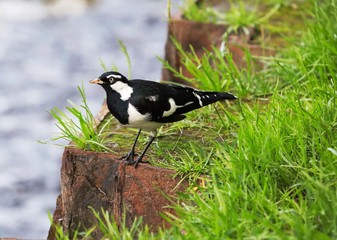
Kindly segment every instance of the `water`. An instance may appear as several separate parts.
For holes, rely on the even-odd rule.
[[[36,239],[45,239],[49,228],[48,211],[53,212],[59,189],[59,172],[63,148],[50,145],[43,145],[36,142],[52,136],[58,131],[53,120],[46,111],[54,107],[65,108],[68,99],[80,104],[79,96],[76,86],[84,82],[89,104],[94,113],[99,111],[104,95],[103,89],[88,84],[88,80],[98,77],[102,72],[101,59],[109,68],[114,62],[121,72],[127,73],[127,64],[124,56],[119,50],[118,39],[122,40],[127,47],[132,61],[132,75],[138,78],[161,79],[161,65],[154,56],[163,56],[166,37],[166,0],[99,0],[93,5],[84,4],[82,0],[61,0],[46,4],[46,1],[30,0],[0,0],[0,170],[0,237],[14,237]]]

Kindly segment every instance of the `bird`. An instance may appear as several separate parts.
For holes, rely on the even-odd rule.
[[[131,128],[139,129],[131,149],[127,154],[120,158],[127,164],[132,165],[136,168],[143,158],[151,144],[157,136],[157,129],[167,123],[171,123],[183,120],[186,116],[184,114],[191,111],[222,100],[236,100],[236,96],[228,92],[203,91],[187,86],[174,84],[162,83],[149,80],[137,79],[128,80],[125,76],[118,72],[114,71],[109,71],[104,73],[96,79],[89,81],[92,84],[97,84],[103,87],[106,93],[106,100],[109,111],[121,124]],[[135,161],[135,149],[137,142],[142,130],[146,131],[150,133],[150,138],[144,149]]]

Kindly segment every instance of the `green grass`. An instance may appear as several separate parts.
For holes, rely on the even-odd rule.
[[[70,146],[74,146],[80,149],[95,151],[106,151],[110,152],[112,150],[106,146],[112,140],[106,137],[110,135],[106,131],[107,126],[109,126],[110,120],[105,123],[100,125],[99,129],[96,128],[95,118],[90,110],[86,100],[84,87],[82,84],[82,87],[78,86],[78,90],[81,96],[82,104],[78,106],[68,99],[70,106],[66,107],[68,114],[55,107],[49,112],[52,117],[56,120],[56,126],[60,131],[59,136],[51,138],[50,141],[57,142],[61,139],[70,142]]]
[[[264,95],[270,95],[274,90],[278,83],[278,78],[270,74],[270,71],[255,71],[255,65],[254,58],[247,49],[244,49],[245,53],[244,59],[241,59],[246,63],[246,68],[241,68],[236,65],[234,61],[231,53],[223,43],[220,49],[213,47],[211,51],[206,50],[200,60],[191,46],[190,53],[185,52],[181,46],[173,37],[171,40],[177,49],[181,57],[181,63],[194,77],[185,77],[182,72],[170,66],[168,62],[160,59],[164,67],[172,71],[174,75],[182,79],[195,85],[200,89],[218,91],[224,91],[233,90],[241,98],[254,97]]]
[[[284,54],[284,60],[276,62],[271,70],[279,80],[273,87],[273,96],[269,98],[269,104],[241,101],[227,110],[234,126],[228,130],[237,134],[236,143],[222,142],[215,142],[210,162],[211,176],[205,186],[198,191],[186,194],[185,204],[176,206],[179,217],[171,217],[177,234],[180,228],[188,233],[181,239],[219,239],[227,238],[240,239],[244,238],[255,239],[335,239],[337,235],[337,151],[337,87],[334,81],[337,76],[336,54],[337,44],[335,19],[337,12],[335,1],[329,1],[325,5],[315,6],[315,22],[310,26],[299,44]]]
[[[205,2],[197,4],[196,1],[190,0],[185,0],[182,7],[181,7],[184,17],[189,20],[201,22],[209,22],[219,24],[225,24],[229,26],[228,32],[236,32],[240,30],[247,34],[249,33],[249,27],[256,27],[264,23],[268,22],[269,18],[276,12],[277,12],[281,5],[281,3],[268,4],[263,10],[259,9],[258,5],[261,5],[261,1],[256,0],[252,6],[252,3],[247,1],[229,1],[229,6],[226,11],[217,9],[212,6],[207,5]]]
[[[135,227],[128,229],[122,224],[117,233],[104,235],[108,240],[118,236],[124,239],[312,239],[337,239],[337,233],[337,45],[337,26],[334,22],[337,18],[337,4],[335,0],[331,0],[318,3],[312,2],[312,19],[307,21],[300,38],[294,39],[292,44],[275,59],[265,59],[270,62],[263,71],[257,72],[250,69],[238,69],[234,64],[228,52],[215,49],[205,54],[204,58],[197,60],[193,54],[182,55],[183,64],[190,70],[198,86],[207,90],[229,90],[241,97],[234,103],[220,103],[189,113],[187,120],[162,128],[159,134],[159,138],[151,148],[148,158],[153,164],[168,167],[190,180],[192,187],[179,196],[179,203],[171,206],[177,211],[177,216],[166,215],[167,220],[171,222],[172,228],[164,230],[160,229],[157,234],[150,233],[147,227],[141,225],[141,219],[135,220]],[[115,223],[105,214],[103,221],[106,225]],[[202,178],[202,184],[196,184],[197,178]],[[268,98],[260,96],[271,94]],[[100,224],[101,231],[106,228]],[[251,59],[248,52],[247,59]]]

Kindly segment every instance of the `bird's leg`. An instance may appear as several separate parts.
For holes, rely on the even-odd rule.
[[[132,148],[130,152],[124,155],[120,158],[120,160],[124,160],[125,162],[129,164],[133,164],[134,162],[135,149],[138,138],[142,130],[140,129],[138,132],[134,142]]]
[[[135,168],[137,167],[140,162],[142,162],[142,158],[143,158],[146,152],[155,138],[156,138],[156,131],[151,137],[145,148],[141,154],[135,162]]]

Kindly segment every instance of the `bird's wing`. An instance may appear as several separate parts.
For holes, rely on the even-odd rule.
[[[175,107],[171,105],[166,96],[162,94],[160,96],[159,94],[153,95],[153,93],[150,95],[138,95],[134,96],[130,99],[130,103],[142,114],[144,115],[146,114],[150,116],[150,120],[155,122],[164,123],[174,122],[179,121],[185,118],[185,116],[180,114],[175,114],[175,110],[170,110]]]
[[[142,114],[150,114],[152,121],[165,123],[166,122],[172,122],[179,121],[185,118],[183,115],[175,113],[176,109],[181,107],[176,105],[175,100],[178,94],[176,90],[170,86],[166,84],[162,84],[155,82],[140,80],[133,80],[130,81],[134,91],[133,90],[132,96],[130,99],[130,103]]]
[[[172,122],[181,120],[184,118],[182,114],[207,105],[223,99],[229,99],[232,95],[227,93],[207,92],[197,90],[190,87],[168,84],[162,84],[154,82],[139,80],[131,80],[131,84],[134,90],[131,97],[130,102],[142,114],[150,113],[152,117],[151,121],[164,122]]]

